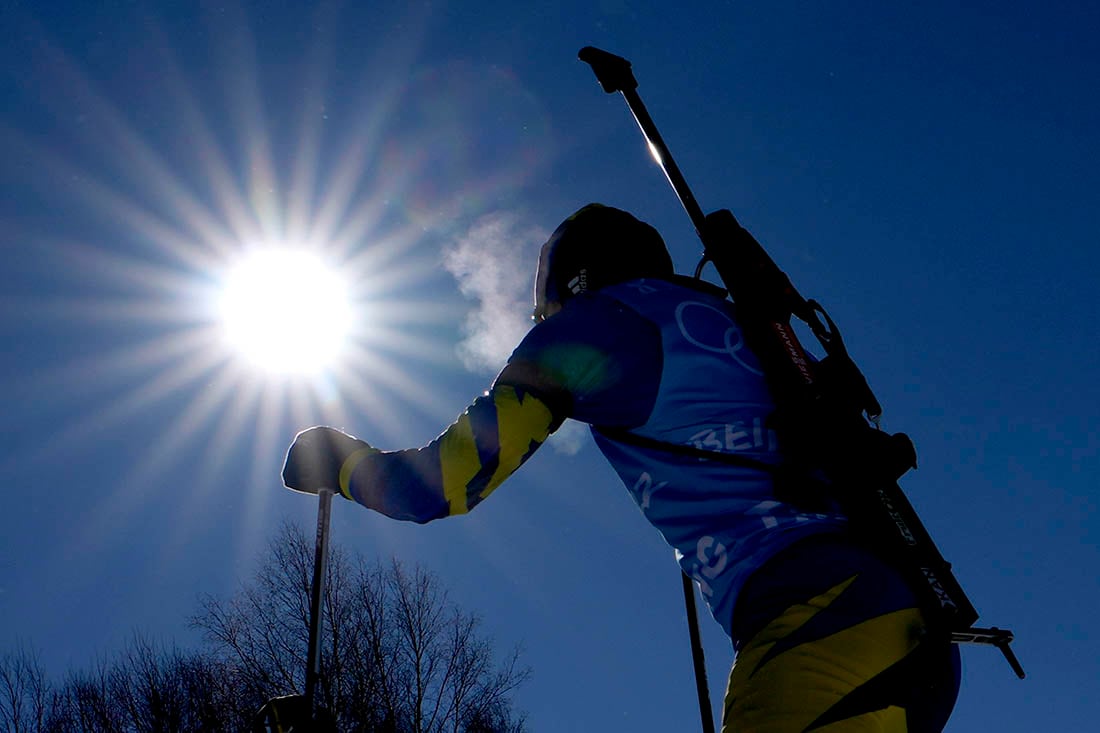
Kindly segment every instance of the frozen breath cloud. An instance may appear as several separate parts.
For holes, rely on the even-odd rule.
[[[478,219],[467,232],[444,252],[444,266],[455,278],[463,295],[475,302],[475,307],[467,317],[463,327],[464,338],[459,345],[459,355],[467,369],[478,372],[495,373],[503,366],[511,352],[531,327],[531,294],[538,248],[547,235],[534,227],[524,226],[517,215],[505,212],[497,212]]]
[[[476,220],[466,233],[444,251],[444,267],[454,276],[462,294],[475,303],[463,325],[463,338],[458,347],[458,354],[467,370],[494,375],[503,367],[512,351],[531,327],[532,293],[538,250],[550,234],[545,229],[523,223],[519,215],[509,212],[494,212]],[[560,453],[575,454],[584,446],[586,429],[581,424],[567,421],[549,441]]]

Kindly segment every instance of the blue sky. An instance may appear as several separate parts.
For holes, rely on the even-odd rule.
[[[310,528],[316,503],[279,487],[279,462],[293,432],[315,423],[338,424],[385,449],[425,444],[487,386],[510,342],[523,333],[537,245],[564,216],[591,200],[627,208],[663,231],[680,271],[690,272],[700,250],[687,219],[651,161],[621,99],[603,94],[575,52],[591,44],[631,58],[648,106],[704,209],[732,208],[801,289],[828,307],[886,409],[885,427],[913,435],[921,465],[902,482],[987,624],[1013,627],[1029,680],[1020,683],[993,649],[966,648],[964,689],[949,731],[1094,730],[1100,658],[1093,609],[1100,603],[1099,418],[1096,246],[1100,229],[1098,9],[1085,3],[695,3],[689,8],[611,0],[582,3],[111,3],[5,2],[0,10],[0,246],[2,250],[0,397],[0,649],[29,642],[55,674],[121,647],[134,628],[191,644],[185,621],[200,593],[231,593],[284,517]],[[371,556],[395,556],[432,567],[462,605],[479,612],[501,648],[520,642],[536,675],[516,698],[535,731],[698,729],[677,566],[592,446],[575,432],[542,452],[474,514],[422,527],[398,524],[345,503],[335,507],[333,540]],[[212,304],[229,261],[248,247],[307,239],[347,274],[357,302],[356,347],[322,378],[277,377],[246,367],[218,337]],[[715,623],[704,623],[713,698],[720,698],[731,655]]]

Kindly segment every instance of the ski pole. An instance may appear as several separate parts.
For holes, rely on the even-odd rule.
[[[703,732],[708,733],[715,732],[705,665],[704,653],[702,646],[692,580],[686,574],[681,573],[682,582],[693,660],[694,671]]]
[[[327,567],[331,505],[335,490],[322,487],[318,492],[318,508],[314,564],[311,591],[309,640],[305,686],[306,705],[312,720],[315,714],[316,688],[320,672],[322,619],[324,586],[327,574]]]
[[[320,674],[321,640],[324,588],[327,575],[327,567],[331,505],[335,490],[322,487],[318,492],[318,511],[312,583],[311,588],[307,664],[304,695],[287,695],[273,698],[267,701],[253,718],[252,733],[290,733],[329,730],[328,721],[319,722],[319,709],[316,704],[316,689]]]

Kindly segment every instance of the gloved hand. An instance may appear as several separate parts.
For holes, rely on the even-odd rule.
[[[350,455],[359,451],[378,452],[366,443],[331,427],[313,427],[299,433],[288,451],[282,474],[284,484],[287,488],[305,493],[316,493],[322,488],[329,488],[341,494],[340,477],[341,468]]]

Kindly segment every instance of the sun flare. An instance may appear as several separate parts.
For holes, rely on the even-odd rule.
[[[347,347],[351,328],[352,312],[347,284],[335,268],[310,251],[290,248],[255,249],[229,269],[221,290],[219,312],[224,337],[231,349],[247,363],[261,371],[276,374],[313,374],[334,368]]]
[[[153,43],[135,91],[101,85],[91,70],[51,52],[51,82],[33,100],[51,114],[79,102],[81,115],[57,119],[72,134],[73,149],[45,147],[32,134],[10,138],[34,160],[27,192],[48,192],[49,206],[73,212],[62,227],[38,233],[28,251],[48,254],[50,269],[72,278],[45,307],[68,323],[94,327],[66,344],[65,359],[48,370],[38,368],[23,390],[37,413],[47,404],[74,404],[84,395],[88,407],[54,431],[43,453],[55,461],[114,430],[131,437],[133,425],[150,426],[137,453],[67,548],[70,553],[119,534],[180,466],[191,489],[173,494],[182,502],[177,542],[189,542],[208,520],[210,504],[230,485],[248,489],[250,511],[240,513],[241,551],[257,542],[279,494],[278,472],[290,437],[312,424],[342,425],[383,445],[408,444],[421,417],[440,420],[442,385],[431,374],[451,374],[456,364],[454,342],[465,306],[440,265],[443,245],[533,180],[549,161],[550,115],[511,72],[463,64],[420,69],[413,55],[382,53],[385,94],[380,97],[371,73],[326,67],[328,33],[319,34],[289,80],[280,64],[256,64],[272,48],[241,53],[253,43],[247,32],[229,31],[210,48],[225,64],[213,89],[179,63],[172,49]],[[278,108],[288,84],[309,91],[295,115]],[[134,114],[133,92],[163,101],[156,115]],[[393,49],[413,48],[422,36],[418,19],[409,20],[410,42],[394,37]],[[483,110],[494,108],[494,124],[486,128]],[[480,155],[489,139],[495,153]]]

